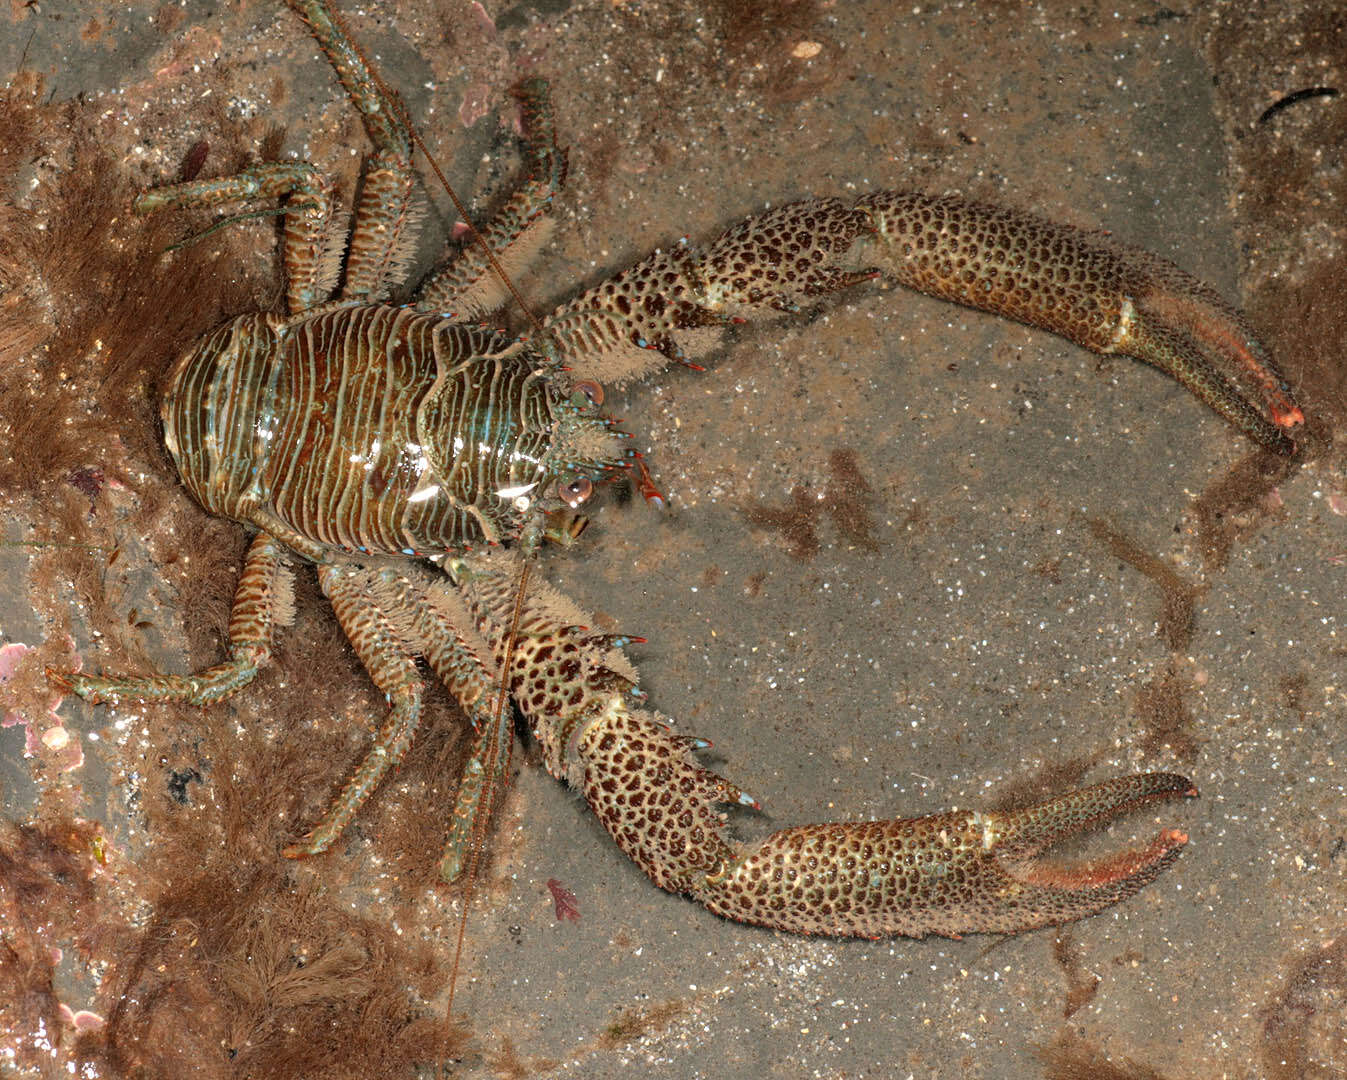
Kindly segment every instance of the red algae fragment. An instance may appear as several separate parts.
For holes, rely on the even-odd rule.
[[[549,878],[546,884],[553,897],[555,908],[555,915],[558,921],[579,921],[580,915],[575,895],[569,890],[556,878]]]

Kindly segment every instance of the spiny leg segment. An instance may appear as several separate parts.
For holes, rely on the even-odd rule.
[[[282,849],[286,857],[297,858],[320,854],[332,845],[379,783],[400,764],[416,732],[421,715],[424,687],[415,662],[423,657],[478,728],[479,736],[461,780],[453,827],[444,856],[445,866],[461,865],[468,839],[487,785],[503,782],[502,776],[481,764],[493,748],[492,739],[500,740],[499,725],[492,726],[492,705],[499,685],[487,646],[475,635],[463,605],[448,594],[435,590],[429,575],[409,567],[405,570],[349,563],[319,567],[320,584],[331,601],[340,624],[371,677],[389,702],[389,711],[372,747],[319,823],[299,841]],[[505,724],[505,739],[513,736],[513,727]]]
[[[348,242],[332,224],[332,192],[330,182],[308,163],[263,163],[233,176],[161,187],[138,198],[134,209],[143,213],[188,206],[216,206],[231,202],[288,196],[285,219],[284,260],[287,278],[287,304],[291,315],[307,311],[327,301],[341,276],[343,252],[346,260],[342,299],[375,303],[402,281],[413,254],[419,215],[413,204],[414,175],[411,157],[411,142],[397,102],[385,96],[360,53],[323,0],[286,0],[303,17],[362,118],[374,149],[366,168]]]
[[[361,117],[374,150],[364,170],[361,195],[355,211],[346,262],[342,299],[375,302],[386,297],[391,288],[402,283],[412,258],[420,215],[413,208],[412,142],[401,114],[401,103],[392,99],[376,80],[357,46],[341,26],[334,12],[321,0],[286,0],[308,25]]]
[[[235,202],[288,196],[284,220],[283,259],[286,277],[288,311],[294,315],[327,301],[340,273],[341,238],[332,231],[333,195],[331,182],[311,164],[301,163],[263,163],[235,175],[164,186],[142,194],[135,201],[134,210],[141,214],[188,207],[213,207]]]
[[[564,185],[567,169],[567,151],[557,146],[554,118],[546,81],[534,78],[522,82],[513,91],[521,106],[525,141],[524,156],[530,173],[525,183],[514,192],[489,225],[481,230],[481,239],[490,247],[504,273],[512,275],[522,272],[550,237],[556,220],[551,216],[555,196]],[[417,310],[446,313],[457,321],[474,321],[500,308],[509,295],[495,268],[489,263],[479,243],[470,243],[422,285],[416,303]]]

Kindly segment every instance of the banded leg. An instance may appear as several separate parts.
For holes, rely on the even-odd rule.
[[[684,245],[651,256],[557,309],[546,321],[555,350],[577,377],[626,382],[681,357],[674,337],[678,331],[772,311],[792,310],[797,303],[884,273],[919,291],[1047,329],[1097,353],[1131,355],[1164,370],[1254,440],[1280,454],[1296,452],[1289,432],[1304,421],[1290,388],[1241,315],[1206,286],[1159,256],[1017,211],[913,193],[879,192],[848,205],[836,199],[811,199],[776,208],[730,228],[703,251]]]
[[[389,711],[370,750],[319,823],[302,838],[281,851],[287,858],[300,858],[323,853],[334,843],[378,784],[402,761],[419,724],[424,689],[411,648],[380,602],[384,589],[379,571],[351,564],[331,564],[318,567],[320,585],[331,602],[336,616],[367,672],[389,702]]]
[[[355,212],[347,258],[343,299],[374,302],[386,297],[391,284],[400,283],[413,256],[420,214],[413,210],[412,144],[398,102],[377,82],[362,55],[324,0],[287,0],[292,8],[304,19],[334,69],[353,104],[360,113],[374,149],[364,175],[362,192]]]
[[[262,163],[233,176],[170,185],[145,192],[134,203],[135,212],[144,213],[187,207],[212,207],[233,202],[266,198],[289,197],[285,209],[282,257],[286,275],[287,303],[291,315],[318,306],[328,299],[339,277],[343,236],[331,227],[333,196],[330,181],[308,163]]]
[[[498,669],[491,663],[491,649],[474,629],[474,618],[446,584],[418,574],[415,579],[384,572],[385,585],[380,600],[468,716],[477,732],[471,753],[461,772],[450,829],[440,865],[440,878],[452,884],[466,869],[474,838],[486,833],[494,807],[498,806],[508,783],[514,732],[514,706],[507,700],[496,710],[501,689]]]
[[[554,197],[564,185],[567,169],[567,152],[556,145],[555,126],[547,82],[535,78],[523,82],[512,91],[521,103],[529,178],[480,233],[506,274],[514,276],[525,269],[552,234],[555,222],[551,215]],[[425,282],[416,301],[417,310],[443,312],[457,321],[474,321],[498,309],[507,300],[509,293],[474,237],[470,238],[454,259]]]
[[[49,679],[92,704],[124,701],[177,701],[204,706],[223,700],[249,684],[271,658],[277,629],[294,621],[293,574],[286,562],[287,551],[273,538],[262,532],[251,543],[236,590],[229,625],[231,660],[189,676],[161,676],[117,678],[48,671]]]
[[[499,682],[494,668],[488,668],[490,650],[472,629],[473,621],[465,608],[426,574],[345,564],[321,566],[320,581],[360,659],[391,705],[371,751],[347,783],[322,821],[300,841],[283,850],[292,859],[320,853],[331,846],[383,778],[400,764],[418,726],[423,686],[415,665],[416,656],[423,656],[471,719],[479,735],[460,782],[450,837],[442,861],[442,876],[451,881],[460,874],[473,836],[485,831],[508,774],[514,712],[508,704],[499,718],[494,715]]]

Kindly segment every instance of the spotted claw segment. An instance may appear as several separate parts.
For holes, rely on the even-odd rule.
[[[559,354],[578,375],[624,382],[684,356],[675,335],[757,314],[795,310],[799,304],[882,275],[918,291],[1046,329],[1099,354],[1127,354],[1165,371],[1252,439],[1279,454],[1292,455],[1297,447],[1289,433],[1305,420],[1289,386],[1241,314],[1206,285],[1158,255],[1114,241],[1107,235],[1056,224],[1030,214],[949,197],[881,190],[850,204],[835,198],[807,199],[772,209],[734,225],[701,251],[683,242],[669,252],[657,252],[557,309],[546,322]]]
[[[873,937],[887,934],[959,936],[971,932],[1012,933],[1086,918],[1132,895],[1171,865],[1188,839],[1182,831],[1165,829],[1141,851],[1126,851],[1072,868],[1040,863],[1042,853],[1075,833],[1156,799],[1198,794],[1187,777],[1158,773],[1121,777],[1012,812],[951,812],[916,819],[812,825],[782,830],[736,858],[697,892],[710,910],[738,920],[796,932]]]
[[[787,931],[852,936],[1007,933],[1082,919],[1132,895],[1174,863],[1188,837],[1166,828],[1146,847],[1069,868],[1043,863],[1042,853],[1073,834],[1161,798],[1197,795],[1190,780],[1173,774],[1142,774],[1118,778],[1026,808],[1004,812],[953,812],[915,819],[806,825],[782,830],[755,845],[737,845],[726,834],[722,804],[756,805],[741,789],[702,766],[692,754],[704,741],[674,732],[666,718],[635,706],[635,671],[616,646],[602,656],[583,646],[581,625],[593,621],[544,583],[529,584],[510,676],[513,697],[540,743],[549,771],[578,789],[619,846],[661,887],[688,894],[724,917]],[[450,560],[446,563],[499,662],[518,577],[509,554],[485,554]]]

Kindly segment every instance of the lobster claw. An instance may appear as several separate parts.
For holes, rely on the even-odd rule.
[[[1042,853],[1070,836],[1156,799],[1198,794],[1189,779],[1175,774],[1152,773],[1118,778],[1032,806],[1007,812],[953,812],[915,819],[814,825],[782,830],[732,861],[694,892],[710,909],[734,919],[798,932],[871,937],[891,934],[960,936],[972,932],[1011,933],[1085,918],[1125,899],[1156,878],[1177,858],[1188,837],[1178,829],[1163,829],[1148,846],[1071,867],[1042,862]]]
[[[1195,797],[1199,794],[1191,781],[1181,775],[1158,773],[1122,777],[1019,810],[982,815],[984,856],[989,876],[1002,879],[994,904],[994,915],[1012,930],[1068,922],[1091,915],[1129,896],[1154,879],[1176,859],[1189,837],[1178,829],[1164,829],[1142,850],[1128,850],[1075,866],[1042,862],[1040,855],[1076,833],[1104,823],[1149,801],[1174,796]]]
[[[674,731],[666,718],[634,705],[635,671],[612,641],[602,657],[584,647],[587,633],[579,624],[594,621],[549,587],[532,581],[524,598],[511,675],[515,702],[536,736],[549,771],[577,789],[616,842],[658,886],[688,895],[725,918],[797,933],[868,937],[1010,933],[1082,919],[1132,895],[1174,863],[1188,838],[1179,829],[1164,829],[1145,847],[1069,868],[1045,862],[1042,854],[1068,837],[1157,800],[1198,794],[1190,780],[1178,774],[1154,773],[1120,777],[1024,808],[994,812],[958,811],[911,819],[815,824],[784,829],[755,844],[740,844],[728,835],[722,805],[757,805],[735,785],[701,765],[694,754],[704,741]],[[482,632],[499,655],[517,593],[515,562],[510,554],[490,552],[452,561],[448,567]],[[574,658],[564,678],[554,660],[558,656]]]

